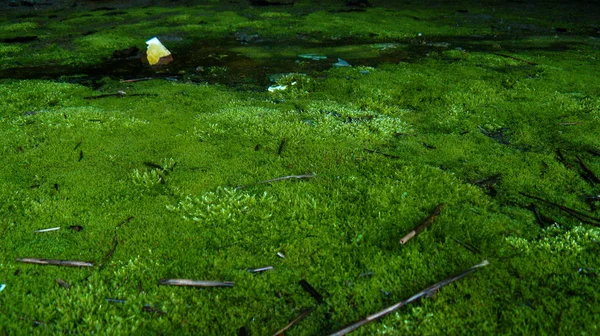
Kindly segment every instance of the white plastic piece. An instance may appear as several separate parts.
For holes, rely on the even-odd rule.
[[[270,86],[268,89],[269,92],[282,91],[286,89],[287,87],[287,85],[273,85],[275,86]]]

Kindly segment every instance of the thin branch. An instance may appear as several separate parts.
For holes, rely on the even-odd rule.
[[[537,65],[537,63],[520,58],[513,56],[499,53],[493,52],[491,54],[515,60],[522,62],[524,62],[530,65]]]
[[[586,214],[577,210],[555,203],[536,196],[530,195],[526,193],[520,192],[518,193],[526,197],[538,200],[558,208],[585,223],[595,226],[600,226],[600,219]]]
[[[572,166],[568,163],[563,155],[561,150],[558,147],[555,152],[558,160],[560,162],[568,169],[572,169]]]
[[[309,308],[305,310],[304,310],[302,314],[298,317],[282,328],[276,332],[275,331],[274,336],[283,335],[285,331],[286,331],[290,328],[295,324],[303,319],[310,313],[313,311],[313,308]]]
[[[577,154],[576,157],[579,163],[581,168],[585,171],[587,179],[588,179],[593,183],[600,183],[600,180],[596,175],[583,161]]]
[[[441,211],[445,206],[445,204],[441,202],[425,220],[406,235],[400,240],[400,244],[404,244],[411,239],[419,234],[426,228],[433,223],[433,222],[439,215]]]
[[[254,273],[260,273],[265,271],[272,270],[273,268],[273,266],[267,266],[265,267],[258,268],[252,269],[248,269],[249,272]]]
[[[114,234],[112,247],[106,255],[100,264],[100,268],[98,269],[102,269],[105,266],[107,261],[111,258],[115,251],[118,244],[118,240],[117,238],[116,231]]]
[[[400,159],[400,157],[398,156],[385,153],[376,150],[372,150],[370,149],[364,148],[364,150],[368,152],[373,153],[379,154],[384,156],[387,157],[395,159]]]
[[[295,179],[302,179],[313,178],[317,176],[314,174],[306,174],[304,175],[293,175],[281,177],[276,178],[257,182],[248,185],[235,187],[237,188],[235,189],[240,189],[245,188],[249,186],[268,183],[284,180]]]
[[[340,336],[345,335],[364,325],[376,320],[397,310],[403,306],[427,296],[433,295],[437,290],[473,272],[478,268],[486,266],[490,263],[486,259],[483,262],[479,263],[464,271],[431,286],[403,301],[397,303],[365,318],[347,326],[329,335],[332,336]]]
[[[64,288],[68,289],[72,286],[65,281],[59,278],[57,278],[55,279],[58,284]]]
[[[16,261],[27,263],[39,264],[48,265],[67,266],[72,267],[94,267],[94,263],[82,261],[62,260],[48,259],[26,258],[16,258]]]
[[[322,295],[321,295],[305,280],[303,279],[299,282],[303,289],[307,291],[310,295],[314,297],[318,304],[322,303],[323,299]]]
[[[235,282],[204,281],[200,280],[178,279],[161,279],[158,283],[162,285],[181,286],[204,287],[233,287]]]
[[[52,228],[43,229],[32,231],[35,233],[42,233],[47,232],[56,231],[60,229],[60,227],[54,227]]]

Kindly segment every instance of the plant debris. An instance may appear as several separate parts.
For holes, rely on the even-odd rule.
[[[600,219],[586,214],[580,211],[558,204],[544,199],[539,197],[527,194],[527,193],[520,192],[518,193],[526,197],[538,200],[558,208],[563,211],[576,218],[582,222],[595,226],[600,226]]]
[[[445,206],[445,203],[440,203],[425,220],[411,231],[403,237],[400,241],[401,244],[404,244],[411,239],[419,234],[426,228],[433,223],[433,222],[439,215],[441,211]]]
[[[303,289],[305,290],[312,296],[316,299],[317,303],[321,304],[323,300],[323,298],[309,283],[305,280],[303,279],[299,282]]]
[[[65,281],[59,278],[57,278],[55,279],[58,284],[64,288],[68,289],[72,286]]]
[[[315,309],[312,308],[307,308],[295,319],[279,330],[274,333],[273,335],[275,336],[280,335],[284,335],[285,331],[286,331],[294,325],[305,318],[309,314]]]
[[[292,179],[304,179],[313,178],[317,176],[314,174],[306,174],[304,175],[293,175],[281,177],[276,178],[257,182],[248,185],[240,186],[236,187],[236,189],[240,189],[245,188],[249,186],[268,183],[285,180]]]
[[[584,162],[580,157],[580,156],[576,155],[576,159],[577,159],[581,167],[585,173],[581,175],[592,184],[596,184],[600,183],[600,179],[597,176]]]
[[[106,265],[107,261],[111,258],[115,251],[118,244],[118,241],[117,236],[115,231],[113,238],[112,246],[111,248],[104,258],[100,264],[100,269],[101,269]]]
[[[365,148],[363,149],[368,152],[373,153],[379,154],[384,156],[387,157],[395,159],[400,159],[400,157],[398,156],[385,153],[374,150],[369,149]]]
[[[165,315],[166,313],[160,309],[154,308],[151,305],[147,304],[142,307],[142,311],[154,313],[160,315]]]
[[[234,282],[230,282],[226,281],[225,282],[217,281],[192,280],[187,279],[162,279],[158,282],[161,285],[180,286],[203,287],[234,287]]]
[[[432,296],[437,290],[473,272],[478,268],[489,265],[489,261],[485,260],[483,262],[479,263],[464,271],[446,279],[431,286],[405,300],[397,303],[365,318],[347,326],[329,335],[330,336],[340,336],[345,335],[364,325],[376,320],[397,310],[403,306],[427,296],[428,297]]]
[[[35,233],[42,233],[47,232],[56,231],[60,229],[60,227],[54,227],[52,228],[43,229],[32,231]]]
[[[272,270],[273,268],[273,266],[267,266],[265,267],[258,268],[252,269],[248,269],[249,272],[254,273],[260,273],[265,271]]]
[[[48,259],[26,258],[16,258],[16,261],[24,263],[29,263],[47,265],[65,266],[74,267],[94,267],[94,263],[82,261],[64,260]]]

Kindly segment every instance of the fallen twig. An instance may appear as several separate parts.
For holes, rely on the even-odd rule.
[[[314,174],[306,174],[304,175],[293,175],[281,177],[276,178],[257,182],[248,185],[235,187],[237,188],[235,189],[240,189],[245,188],[249,186],[268,183],[284,180],[293,179],[302,179],[313,178],[317,176]]]
[[[503,57],[519,61],[524,62],[530,65],[537,65],[537,63],[520,58],[513,56],[499,53],[493,52],[492,53],[492,54]]]
[[[363,149],[366,151],[372,153],[374,153],[382,155],[386,157],[397,159],[400,159],[400,157],[398,156],[385,153],[374,150],[369,149],[365,148]]]
[[[42,233],[47,232],[56,231],[60,229],[60,227],[53,227],[55,228],[51,228],[36,230],[32,232],[36,233]]]
[[[273,268],[273,266],[267,266],[265,267],[258,268],[252,269],[248,269],[249,272],[254,273],[260,273],[265,271],[272,270]]]
[[[104,299],[108,302],[121,303],[126,303],[126,300],[121,299],[109,298]]]
[[[329,335],[332,336],[342,336],[362,326],[389,314],[410,303],[418,300],[425,296],[432,296],[437,290],[473,272],[478,268],[486,266],[490,263],[486,259],[483,262],[479,263],[464,271],[431,286],[403,301],[397,303],[365,318],[347,326]]]
[[[544,228],[556,222],[556,221],[548,217],[541,214],[537,208],[534,203],[531,203],[529,207],[532,212],[533,212],[535,217],[538,224],[541,228]]]
[[[600,183],[600,180],[595,174],[583,161],[578,155],[576,155],[576,159],[577,159],[579,163],[581,168],[584,170],[585,174],[585,178],[592,182],[593,183]]]
[[[310,313],[313,311],[313,308],[306,308],[302,313],[302,314],[285,326],[276,332],[275,331],[274,336],[281,335],[295,324],[303,319]]]
[[[145,77],[143,78],[127,79],[123,79],[119,81],[122,83],[130,83],[143,81],[147,81],[153,79],[153,77]]]
[[[475,254],[480,254],[481,252],[476,247],[469,243],[463,242],[457,239],[453,238],[450,239],[454,240],[457,243],[471,252]]]
[[[192,280],[187,279],[161,279],[158,283],[162,285],[181,286],[204,287],[233,287],[235,282],[231,282],[225,281],[226,282],[214,281]]]
[[[159,315],[165,315],[166,313],[160,309],[154,308],[148,304],[147,304],[143,306],[142,310],[146,312],[148,312],[155,313]]]
[[[26,258],[16,258],[16,261],[27,263],[62,266],[79,267],[94,267],[94,263],[82,261],[62,260],[48,259]]]
[[[112,94],[106,94],[94,96],[90,96],[84,97],[84,99],[89,100],[100,99],[102,98],[117,97],[121,98],[126,97],[133,97],[137,96],[146,97],[152,97],[159,96],[156,94],[127,94],[123,91],[119,91],[119,92]]]
[[[400,244],[404,244],[411,239],[419,234],[426,228],[433,223],[433,222],[439,215],[441,211],[445,206],[445,204],[441,202],[425,220],[406,235],[401,239],[400,240]]]
[[[278,149],[278,153],[276,153],[280,156],[285,146],[287,140],[284,136],[281,141]]]
[[[309,283],[305,280],[303,279],[299,282],[305,291],[306,290],[319,304],[322,303],[323,299],[323,298]]]
[[[123,225],[129,223],[133,218],[134,220],[134,216],[131,216],[129,217],[122,222],[120,223],[116,226],[117,228]]]
[[[68,289],[72,286],[65,281],[59,278],[57,278],[55,279],[58,284],[63,287],[67,289]]]
[[[530,195],[526,193],[518,192],[522,195],[526,197],[535,199],[558,208],[585,223],[595,226],[600,226],[600,219],[586,214],[577,210],[555,203],[536,196]]]
[[[566,160],[563,155],[561,150],[558,147],[555,152],[556,152],[556,154],[558,161],[562,163],[567,169],[572,169],[572,167]]]
[[[112,247],[109,251],[105,256],[100,264],[100,270],[105,266],[107,261],[111,258],[115,251],[118,244],[118,240],[117,238],[116,231],[114,234]]]

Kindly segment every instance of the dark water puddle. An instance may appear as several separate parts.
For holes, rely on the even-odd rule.
[[[454,37],[446,39],[438,37],[437,42],[430,40],[426,42],[415,39],[379,45],[366,41],[330,41],[326,43],[307,43],[301,40],[297,43],[268,41],[244,45],[234,38],[199,42],[185,47],[171,48],[174,60],[170,65],[151,67],[142,63],[142,54],[134,52],[134,56],[123,58],[111,58],[97,65],[73,66],[47,65],[0,70],[0,78],[23,79],[41,79],[65,81],[97,88],[101,86],[104,78],[120,80],[129,80],[143,78],[164,78],[175,81],[189,81],[197,83],[216,83],[242,90],[264,91],[271,83],[269,77],[275,74],[297,72],[320,76],[320,73],[329,69],[341,58],[347,61],[353,66],[366,66],[375,67],[383,63],[412,62],[427,57],[433,52],[448,50],[458,48],[467,52],[494,52],[493,44],[500,42],[479,37]],[[327,50],[326,59],[320,60],[308,60],[293,56],[276,56],[282,50],[293,51],[298,54],[314,52],[314,50]],[[257,50],[272,57],[251,58],[243,54]]]

